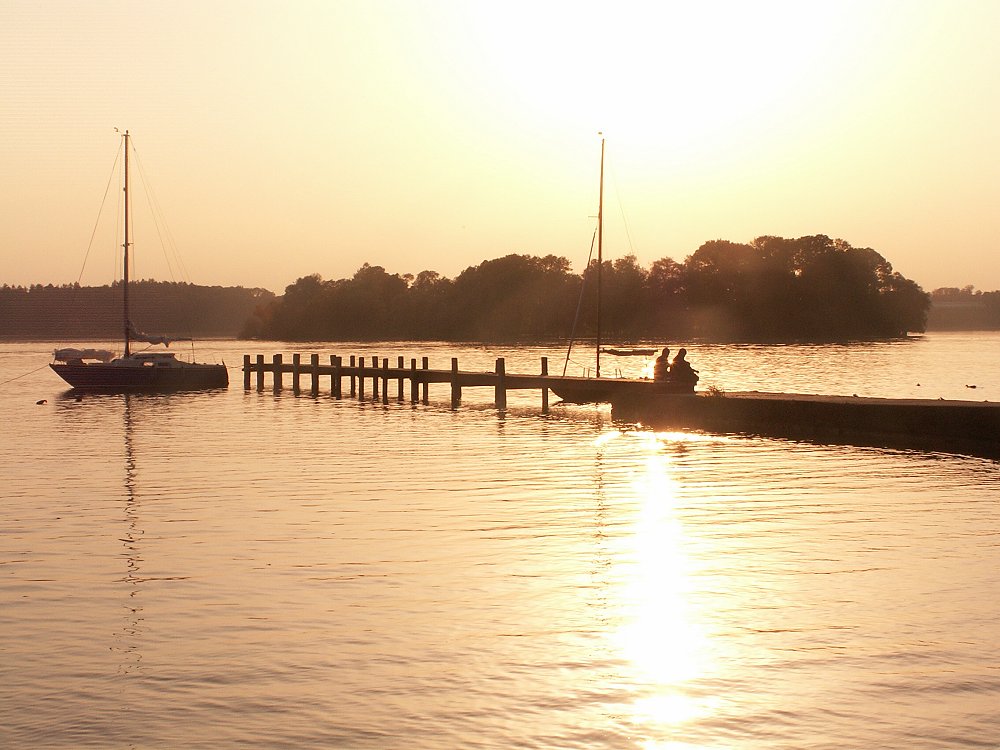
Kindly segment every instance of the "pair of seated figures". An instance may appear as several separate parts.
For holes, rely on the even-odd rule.
[[[653,377],[654,381],[663,384],[668,392],[685,393],[693,393],[695,385],[699,379],[698,371],[693,369],[686,359],[686,349],[681,348],[671,362],[669,358],[670,352],[669,348],[664,348],[655,361]]]

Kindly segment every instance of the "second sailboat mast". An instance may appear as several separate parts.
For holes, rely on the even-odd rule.
[[[128,357],[130,353],[130,333],[129,298],[128,294],[129,280],[129,133],[126,129],[124,136],[124,215],[123,292],[124,342],[124,356]]]
[[[598,253],[597,276],[597,306],[596,329],[596,375],[599,379],[601,375],[600,361],[601,345],[601,322],[602,300],[602,273],[603,259],[602,255],[603,235],[603,207],[604,173],[605,140],[602,136],[601,147],[600,178],[598,222]]]

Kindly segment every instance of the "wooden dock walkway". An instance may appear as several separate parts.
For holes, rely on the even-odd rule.
[[[370,398],[387,403],[392,398],[428,404],[430,384],[448,384],[452,407],[459,407],[464,389],[474,387],[493,387],[495,407],[505,409],[507,405],[507,392],[511,390],[540,390],[542,412],[549,411],[549,390],[582,387],[594,381],[587,378],[548,375],[548,358],[542,356],[538,375],[507,374],[505,358],[497,358],[493,371],[460,371],[457,358],[452,358],[450,370],[430,369],[428,358],[411,358],[408,363],[400,355],[391,366],[389,358],[350,356],[346,361],[338,355],[329,355],[327,362],[321,363],[319,354],[313,352],[306,363],[297,352],[288,363],[281,354],[274,354],[269,362],[261,354],[243,356],[243,385],[245,390],[265,390],[265,374],[271,374],[271,389],[277,392],[283,390],[285,374],[290,375],[292,392],[301,393],[301,379],[307,378],[311,395],[319,395],[323,379],[329,378],[329,392],[335,397]],[[622,387],[626,383],[651,386],[651,381],[618,379],[606,379]]]
[[[873,445],[941,451],[1000,459],[1000,404],[984,402],[876,398],[778,393],[718,393],[676,394],[664,392],[662,384],[643,379],[565,377],[549,375],[547,358],[541,358],[538,375],[507,374],[505,359],[497,358],[493,371],[460,371],[458,359],[452,357],[450,370],[430,369],[427,356],[420,360],[397,357],[392,367],[388,358],[352,356],[346,361],[332,354],[325,364],[315,352],[305,363],[298,353],[287,363],[279,353],[266,362],[263,355],[243,355],[244,390],[265,390],[265,374],[271,374],[271,388],[278,393],[284,388],[285,374],[291,375],[291,389],[300,394],[302,377],[308,378],[310,394],[318,396],[323,378],[329,378],[330,393],[336,398],[408,401],[428,404],[430,384],[447,384],[452,408],[460,406],[464,388],[493,387],[495,406],[506,410],[509,390],[540,390],[542,413],[548,413],[550,391],[566,402],[610,402],[614,419],[660,429],[692,429],[710,432],[764,435],[833,444]]]

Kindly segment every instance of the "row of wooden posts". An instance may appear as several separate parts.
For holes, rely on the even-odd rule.
[[[508,389],[541,389],[542,412],[549,411],[548,357],[541,357],[541,373],[537,376],[507,375],[504,358],[497,358],[494,372],[460,371],[457,358],[452,358],[450,370],[431,370],[428,357],[422,357],[418,368],[416,358],[411,358],[407,367],[403,356],[397,358],[395,367],[390,367],[388,358],[350,356],[346,364],[341,356],[329,355],[329,364],[321,364],[319,354],[312,353],[308,363],[303,363],[299,353],[293,354],[291,363],[284,363],[282,353],[273,354],[271,362],[265,362],[264,355],[258,353],[254,361],[248,353],[243,358],[244,390],[251,390],[254,375],[257,391],[264,391],[264,373],[272,373],[272,387],[275,393],[283,389],[284,372],[291,374],[293,392],[298,395],[301,389],[300,382],[302,375],[308,376],[311,396],[320,394],[320,377],[330,377],[330,394],[339,399],[343,397],[343,378],[349,378],[349,397],[366,399],[366,380],[370,385],[372,399],[389,403],[391,381],[396,383],[396,400],[404,401],[404,381],[409,380],[409,401],[428,404],[430,383],[446,383],[450,385],[452,408],[460,406],[463,387],[493,387],[496,408],[506,409]]]

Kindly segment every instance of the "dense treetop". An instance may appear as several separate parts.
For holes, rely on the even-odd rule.
[[[820,235],[789,239],[765,235],[745,244],[719,240],[706,242],[682,263],[664,257],[643,269],[632,255],[602,263],[601,332],[607,340],[699,338],[721,340],[840,340],[891,337],[924,330],[931,298],[914,282],[902,276],[876,251]],[[261,303],[243,328],[242,336],[295,340],[431,339],[436,340],[537,340],[570,336],[578,308],[577,336],[595,335],[597,322],[596,261],[581,275],[574,275],[566,258],[512,254],[467,268],[453,280],[427,270],[415,276],[391,274],[382,267],[365,264],[349,279],[327,281],[315,274],[298,279],[281,297]]]

